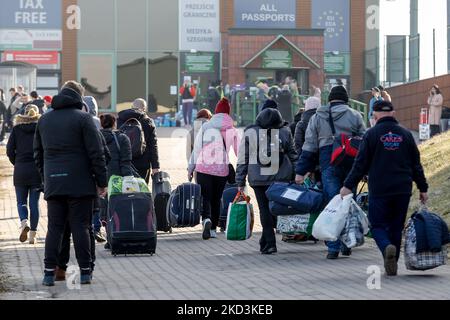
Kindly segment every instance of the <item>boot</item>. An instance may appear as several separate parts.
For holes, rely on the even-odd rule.
[[[21,231],[19,239],[22,243],[27,241],[28,237],[28,232],[30,231],[30,227],[28,225],[28,221],[29,220],[25,219],[21,221],[21,225],[20,229]]]
[[[33,245],[36,244],[36,238],[37,232],[35,231],[30,231],[29,242],[29,243]]]

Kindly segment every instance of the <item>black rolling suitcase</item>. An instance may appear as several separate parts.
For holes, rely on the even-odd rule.
[[[164,172],[160,172],[152,177],[152,194],[154,198],[154,205],[157,222],[157,230],[165,232],[171,232],[172,230],[171,224],[168,218],[167,213],[167,207],[168,203],[172,190],[170,182],[170,177],[168,173]]]
[[[111,253],[114,255],[127,254],[148,254],[152,255],[155,253],[157,241],[156,222],[151,195],[144,193],[137,193],[133,194],[123,194],[110,196],[108,206],[108,241],[111,247]]]
[[[224,190],[221,200],[221,204],[219,220],[219,227],[222,233],[226,231],[226,226],[228,214],[229,205],[233,202],[236,197],[238,193],[238,188],[237,184],[231,184],[227,183]]]
[[[193,227],[197,226],[200,222],[202,203],[201,189],[200,185],[190,183],[186,183],[177,187],[171,194],[167,208],[167,218],[170,222],[171,226],[176,228]]]

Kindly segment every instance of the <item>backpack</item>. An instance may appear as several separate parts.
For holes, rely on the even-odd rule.
[[[141,124],[138,119],[133,118],[126,121],[120,128],[120,132],[126,134],[130,140],[131,144],[132,157],[133,159],[138,158],[144,155],[146,148],[146,144],[144,132]]]
[[[341,167],[351,168],[356,157],[359,151],[360,145],[362,141],[362,138],[354,135],[350,136],[343,134],[336,136],[336,132],[332,115],[331,109],[330,107],[329,118],[329,122],[334,140],[332,150],[331,160],[330,162],[332,166],[338,167],[343,166]]]

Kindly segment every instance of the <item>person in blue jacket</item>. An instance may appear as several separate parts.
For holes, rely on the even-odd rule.
[[[412,135],[407,129],[403,128],[395,118],[394,106],[390,102],[384,101],[379,101],[374,104],[374,118],[377,124],[364,135],[359,152],[352,169],[345,181],[340,193],[342,197],[351,194],[353,190],[364,177],[369,174],[369,218],[372,234],[383,256],[386,275],[391,276],[397,276],[397,264],[400,254],[401,240],[412,192],[413,181],[415,182],[420,192],[420,201],[425,204],[428,199],[428,186],[420,158],[420,153]]]

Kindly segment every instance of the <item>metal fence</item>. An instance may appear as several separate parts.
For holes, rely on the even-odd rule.
[[[258,114],[260,102],[257,98],[257,95],[248,91],[240,91],[233,94],[232,101],[234,108],[234,117],[238,126],[246,126],[254,123]],[[360,112],[364,119],[366,124],[368,123],[368,105],[362,102],[350,98],[349,103],[350,107]],[[304,110],[305,102],[310,96],[304,95],[299,95],[297,96],[293,96],[293,100],[299,100],[301,103],[292,103],[291,108],[292,118],[300,111]],[[322,105],[328,104],[328,92],[323,92],[321,97]]]

